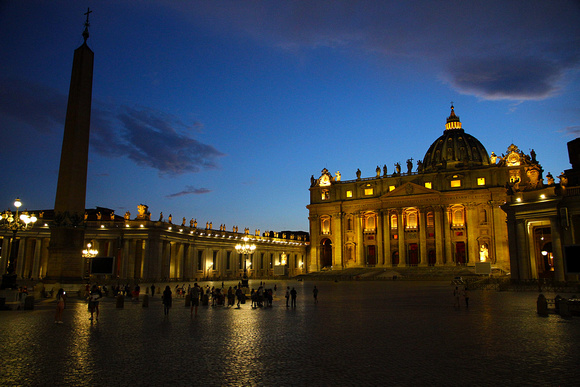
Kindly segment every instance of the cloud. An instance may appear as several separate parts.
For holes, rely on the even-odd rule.
[[[578,125],[574,126],[569,126],[565,128],[564,129],[563,131],[566,135],[575,136],[575,137],[580,136],[580,126]]]
[[[192,186],[186,186],[185,190],[175,193],[166,196],[166,198],[172,198],[193,194],[204,194],[209,193],[212,191],[210,189],[204,188],[196,188]]]
[[[218,169],[217,159],[225,155],[214,147],[199,141],[192,137],[191,133],[200,132],[203,125],[197,121],[189,126],[173,115],[144,106],[131,107],[127,106],[116,107],[102,104],[94,100],[91,115],[91,150],[105,157],[126,157],[137,164],[155,169],[162,175],[176,175],[199,172],[203,169]],[[64,126],[67,99],[63,93],[40,84],[12,79],[0,79],[0,122],[5,121],[0,130],[12,130],[7,122],[27,125],[42,133],[51,133],[57,129],[61,130]]]
[[[554,65],[548,61],[536,58],[486,58],[482,59],[465,59],[460,62],[453,63],[448,67],[449,80],[450,84],[461,93],[473,95],[490,100],[514,99],[519,100],[528,100],[543,99],[551,96],[559,91],[559,84],[564,74],[564,69]]]
[[[202,169],[213,169],[218,167],[216,160],[224,155],[211,145],[204,144],[191,137],[188,133],[191,128],[172,115],[147,107],[133,107],[123,106],[111,117],[110,112],[100,116],[102,127],[95,124],[96,150],[105,154],[113,154],[126,156],[139,165],[151,167],[158,170],[160,174],[178,175],[185,173],[198,172]],[[113,135],[116,145],[114,149],[106,149]],[[112,126],[105,123],[113,121],[117,124]],[[112,131],[116,127],[117,131]]]
[[[383,57],[385,66],[400,60],[408,60],[428,64],[435,76],[439,76],[459,92],[485,99],[532,100],[545,99],[559,92],[574,69],[580,69],[580,4],[574,0],[551,2],[540,0],[505,1],[489,0],[482,2],[415,0],[403,2],[330,0],[287,2],[241,2],[237,1],[177,3],[167,5],[179,8],[180,14],[187,15],[197,24],[211,22],[226,33],[242,31],[254,39],[291,51],[311,50],[323,47],[343,50],[345,55],[376,54]]]

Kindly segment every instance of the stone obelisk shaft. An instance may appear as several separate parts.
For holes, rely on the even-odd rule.
[[[83,276],[83,267],[82,250],[84,246],[84,229],[83,225],[85,209],[87,175],[93,72],[94,54],[85,41],[83,44],[75,50],[72,71],[62,147],[58,181],[55,203],[55,220],[51,230],[51,236],[49,248],[49,259],[47,271],[47,279],[61,282],[81,280]]]

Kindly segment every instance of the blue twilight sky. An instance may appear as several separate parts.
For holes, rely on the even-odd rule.
[[[569,166],[566,143],[580,135],[580,3],[576,1],[244,1],[5,1],[0,2],[0,164],[3,170],[0,191],[0,210],[8,209],[17,195],[29,209],[53,209],[73,52],[81,43],[87,6],[91,8],[89,45],[95,54],[91,132],[86,207],[106,206],[122,216],[128,209],[135,217],[139,203],[148,205],[154,219],[172,214],[175,223],[183,217],[239,228],[307,231],[310,176],[318,177],[323,168],[341,172],[343,180],[354,179],[358,167],[364,177],[373,177],[376,166],[386,164],[390,173],[395,162],[422,159],[430,144],[442,134],[452,100],[465,130],[480,140],[489,153],[503,154],[512,142],[527,153],[533,148],[545,171],[557,175]]]

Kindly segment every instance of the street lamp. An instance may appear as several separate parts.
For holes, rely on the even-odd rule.
[[[1,287],[3,289],[8,287],[12,287],[15,285],[16,273],[15,275],[16,257],[12,257],[14,243],[18,231],[23,231],[32,228],[37,220],[37,219],[34,213],[30,214],[26,211],[24,211],[19,214],[19,209],[22,205],[22,203],[18,197],[14,203],[16,210],[15,214],[8,210],[0,214],[0,228],[11,230],[13,234],[9,247],[8,259],[8,263],[5,274],[3,275]]]
[[[91,249],[92,245],[93,244],[89,243],[87,245],[87,249],[82,250],[82,256],[85,258],[93,258],[97,256],[98,254],[98,250],[94,249]]]
[[[251,254],[255,251],[256,247],[256,245],[247,243],[249,239],[248,237],[244,237],[243,239],[244,243],[242,244],[237,244],[235,247],[236,251],[240,254],[244,255]],[[244,281],[243,285],[247,285],[247,261],[245,257],[244,259],[244,275],[243,277]]]

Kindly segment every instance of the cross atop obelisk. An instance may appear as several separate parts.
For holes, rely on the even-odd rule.
[[[85,44],[86,42],[89,37],[88,27],[90,26],[89,19],[89,14],[93,12],[89,9],[91,8],[87,8],[87,12],[83,14],[86,15],[86,19],[85,24],[84,23],[85,28],[82,35],[84,39]]]

